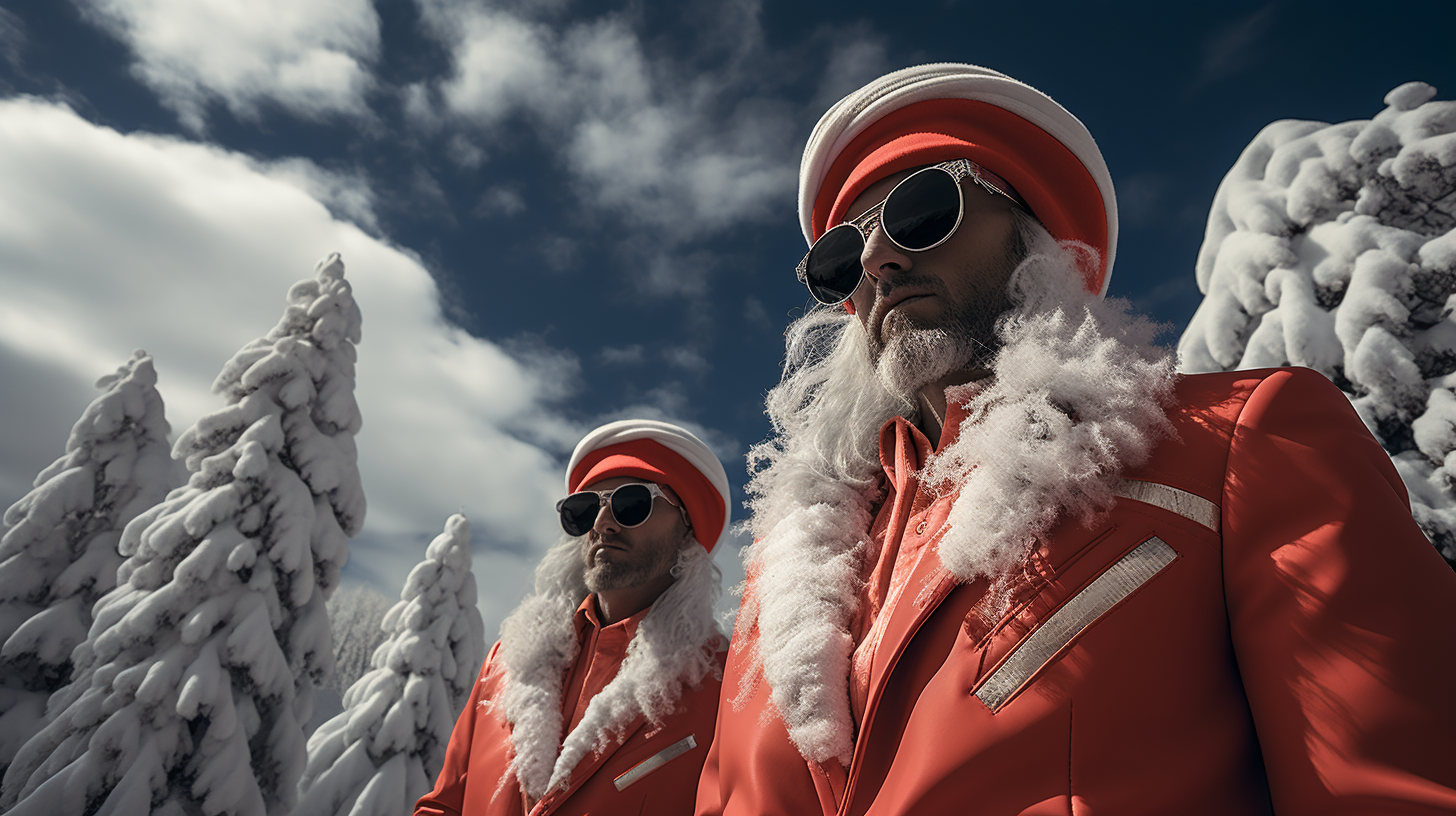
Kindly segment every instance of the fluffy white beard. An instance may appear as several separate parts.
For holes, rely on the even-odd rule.
[[[913,402],[921,388],[927,384],[972,365],[977,358],[989,354],[985,347],[963,332],[944,327],[924,328],[915,327],[897,332],[884,348],[875,366],[876,376],[887,391],[909,402]]]

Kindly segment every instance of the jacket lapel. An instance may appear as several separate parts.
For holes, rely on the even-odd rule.
[[[601,767],[608,760],[646,724],[646,716],[638,715],[613,744],[601,752],[589,752],[572,771],[567,789],[555,789],[542,798],[530,812],[531,816],[548,816],[574,795]]]

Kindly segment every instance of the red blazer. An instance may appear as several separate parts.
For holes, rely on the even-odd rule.
[[[498,642],[487,658],[468,703],[455,726],[435,788],[417,802],[415,816],[525,816],[604,814],[691,814],[701,767],[712,737],[721,682],[709,674],[698,689],[684,687],[677,711],[656,728],[640,717],[625,730],[625,738],[612,749],[598,755],[590,755],[572,772],[569,789],[552,791],[527,811],[523,792],[513,776],[505,785],[501,783],[511,760],[510,727],[495,706],[504,677],[495,665]]]
[[[1456,577],[1412,521],[1405,491],[1389,459],[1333,384],[1308,369],[1285,369],[1188,376],[1178,385],[1177,438],[1159,445],[1148,464],[1131,472],[1111,513],[1088,528],[1067,520],[1033,553],[1006,616],[987,622],[981,605],[985,581],[956,584],[932,556],[921,560],[891,617],[873,665],[851,765],[805,762],[770,707],[762,681],[741,711],[724,704],[697,797],[699,816],[766,814],[1052,814],[1086,816],[1383,813],[1456,814]],[[902,529],[940,529],[952,501],[948,497],[905,519]],[[737,693],[746,651],[734,648],[724,682],[729,697]],[[902,474],[885,501],[909,503],[915,491],[912,474]]]

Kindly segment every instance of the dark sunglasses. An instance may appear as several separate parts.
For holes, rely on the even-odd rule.
[[[658,484],[650,483],[629,483],[610,490],[576,492],[558,501],[556,506],[563,529],[571,536],[584,536],[594,525],[601,506],[608,505],[614,519],[625,529],[639,526],[647,521],[651,514],[655,497],[661,497],[675,506]]]
[[[818,302],[835,306],[850,298],[864,276],[861,259],[868,237],[876,227],[883,227],[888,239],[901,249],[913,252],[927,251],[945,243],[955,232],[964,216],[964,201],[960,181],[967,177],[989,192],[1003,196],[1025,209],[1024,204],[1003,180],[968,159],[958,159],[918,170],[897,184],[885,199],[854,220],[841,223],[822,234],[797,266],[796,275]]]

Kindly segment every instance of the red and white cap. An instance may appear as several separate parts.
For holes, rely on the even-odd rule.
[[[967,64],[939,63],[911,67],[883,76],[838,101],[818,122],[803,153],[799,184],[799,209],[802,231],[810,245],[831,226],[841,223],[850,203],[872,183],[902,170],[964,157],[1008,181],[1054,238],[1081,241],[1100,252],[1101,267],[1087,272],[1086,289],[1100,295],[1106,293],[1116,249],[1118,225],[1114,187],[1101,152],[1085,126],[1067,110],[1037,89],[993,70]]]
[[[730,494],[725,470],[716,455],[695,435],[673,424],[654,420],[632,419],[608,423],[588,433],[577,445],[568,464],[565,485],[568,494],[601,480],[616,477],[638,478],[670,487],[681,499],[697,540],[710,553],[730,522]]]

